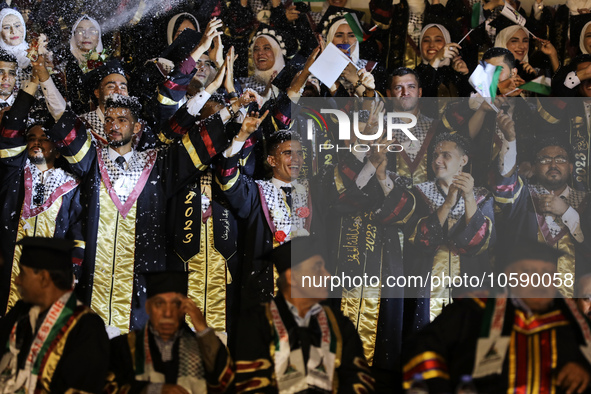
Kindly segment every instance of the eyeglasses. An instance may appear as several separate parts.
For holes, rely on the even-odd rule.
[[[95,36],[99,33],[97,29],[76,29],[75,32],[75,34],[79,36],[83,36],[86,34],[93,36]]]
[[[557,164],[566,164],[568,161],[568,159],[562,156],[557,156],[555,157],[544,157],[538,158],[538,162],[541,164],[545,165],[550,164],[553,162]]]
[[[207,66],[213,69],[216,69],[216,64],[211,61],[202,61],[200,60],[196,62],[196,68],[203,68]]]

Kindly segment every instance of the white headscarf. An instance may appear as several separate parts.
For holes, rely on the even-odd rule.
[[[75,39],[75,31],[80,22],[85,19],[90,21],[95,27],[98,31],[98,42],[95,50],[100,53],[103,49],[102,38],[102,33],[101,28],[99,24],[96,20],[92,18],[87,15],[83,15],[75,22],[72,28],[71,36],[70,41],[70,50],[73,56],[77,59],[80,64],[86,61],[86,59],[82,51],[77,47]]]
[[[17,11],[13,9],[9,8],[5,8],[0,11],[0,28],[3,21],[6,16],[11,15],[16,15],[19,19],[22,24],[24,32],[23,41],[22,43],[16,46],[11,46],[5,43],[3,39],[0,39],[0,47],[7,52],[13,55],[17,58],[18,66],[22,69],[26,68],[30,65],[30,61],[27,56],[27,50],[29,46],[26,41],[26,26],[23,18],[21,14]]]
[[[345,18],[339,20],[332,25],[329,30],[327,34],[326,42],[331,44],[337,31],[338,27],[344,24],[348,24]],[[356,39],[353,45],[353,49],[351,52],[351,59],[353,63],[357,65],[359,61],[359,44]]]
[[[275,39],[269,35],[261,34],[254,40],[251,46],[251,55],[253,52],[254,46],[257,40],[262,37],[267,39],[271,46],[274,54],[275,61],[273,66],[268,70],[264,71],[258,70],[255,65],[254,75],[257,80],[266,84],[270,79],[274,71],[278,73],[284,68],[285,64],[285,60],[282,53],[281,49],[279,45]]]
[[[427,30],[433,27],[437,27],[441,32],[443,36],[445,41],[445,45],[451,43],[451,37],[449,32],[443,25],[437,24],[427,24],[422,30],[420,34],[419,43],[419,48],[421,48],[423,37]],[[446,66],[450,65],[450,59],[446,58],[439,63],[439,67]],[[422,57],[422,49],[421,52],[421,57],[424,65],[430,62]]]
[[[584,43],[584,39],[586,31],[589,26],[591,26],[591,21],[585,24],[582,29],[579,40],[579,47],[583,55],[584,54],[589,54],[589,53],[586,49]]]
[[[188,16],[191,20],[195,26],[197,32],[201,32],[200,27],[200,26],[197,20],[192,14],[184,12],[185,13],[180,13],[176,15],[171,18],[168,24],[167,31],[167,39],[168,45],[171,45],[174,40],[173,39],[175,33],[174,28],[175,24],[179,17],[184,16]]]
[[[507,49],[507,44],[509,41],[518,30],[523,30],[529,38],[529,32],[526,28],[519,25],[513,25],[508,27],[507,27],[502,30],[498,33],[496,37],[494,46]],[[529,62],[528,57],[528,53],[526,53],[523,59],[525,63]]]

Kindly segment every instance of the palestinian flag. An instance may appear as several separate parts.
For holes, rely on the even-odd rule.
[[[472,11],[471,28],[474,29],[484,22],[485,22],[483,7],[481,2],[475,2],[472,8]]]
[[[479,64],[470,77],[469,82],[482,97],[489,97],[494,100],[496,96],[499,79],[502,68],[501,66],[495,66],[484,62]]]
[[[355,35],[358,41],[358,42],[362,42],[369,37],[369,36],[364,33],[360,23],[357,17],[358,16],[353,13],[347,13],[344,17],[347,22]]]
[[[551,78],[542,75],[518,87],[521,89],[533,92],[544,95],[550,95],[551,91]]]

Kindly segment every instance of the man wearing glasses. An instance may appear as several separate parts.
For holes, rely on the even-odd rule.
[[[558,271],[564,282],[569,274],[573,280],[576,272],[580,273],[584,268],[581,263],[591,254],[591,220],[587,206],[589,197],[587,192],[575,190],[568,185],[573,169],[573,155],[571,146],[553,138],[546,139],[538,143],[534,150],[535,156],[533,167],[534,178],[530,181],[519,176],[515,165],[516,155],[515,128],[513,122],[509,116],[502,113],[498,116],[498,123],[507,142],[506,148],[501,151],[499,158],[499,171],[493,191],[495,200],[502,210],[504,231],[498,231],[501,245],[508,247],[520,236],[546,243],[564,253],[558,262]],[[559,289],[565,297],[573,297],[573,287],[564,285]]]

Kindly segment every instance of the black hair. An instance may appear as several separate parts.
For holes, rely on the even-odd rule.
[[[536,156],[542,150],[547,147],[552,146],[556,146],[564,149],[567,154],[568,159],[570,163],[574,163],[574,153],[571,144],[566,142],[561,139],[554,137],[548,137],[538,142],[534,145],[534,149],[533,151]],[[537,156],[533,158],[537,160]]]
[[[467,138],[462,135],[458,133],[453,133],[445,132],[437,135],[433,144],[431,154],[432,154],[437,146],[441,143],[447,141],[455,143],[460,152],[464,155],[470,156],[470,150],[471,142]]]
[[[516,61],[514,56],[507,48],[494,47],[489,49],[484,53],[482,57],[482,62],[496,57],[503,57],[503,62],[511,69],[516,68]]]
[[[16,68],[17,65],[17,60],[15,56],[9,53],[2,49],[0,49],[0,61],[14,63]]]
[[[418,88],[422,87],[420,78],[418,74],[415,70],[405,67],[400,67],[398,68],[397,68],[392,72],[388,78],[388,87],[390,90],[394,77],[400,77],[405,75],[409,75],[409,74],[414,76],[418,84]]]
[[[130,96],[126,96],[115,94],[116,95],[111,95],[107,98],[105,106],[105,111],[110,108],[124,108],[129,109],[135,122],[139,119],[142,107],[137,97]]]
[[[579,64],[587,62],[591,62],[591,54],[580,54],[573,58],[569,64],[569,68],[576,69],[576,68]]]
[[[293,140],[297,141],[301,143],[301,139],[298,133],[294,132],[291,130],[279,130],[269,136],[266,143],[267,149],[268,154],[272,155],[277,146],[284,142]]]

